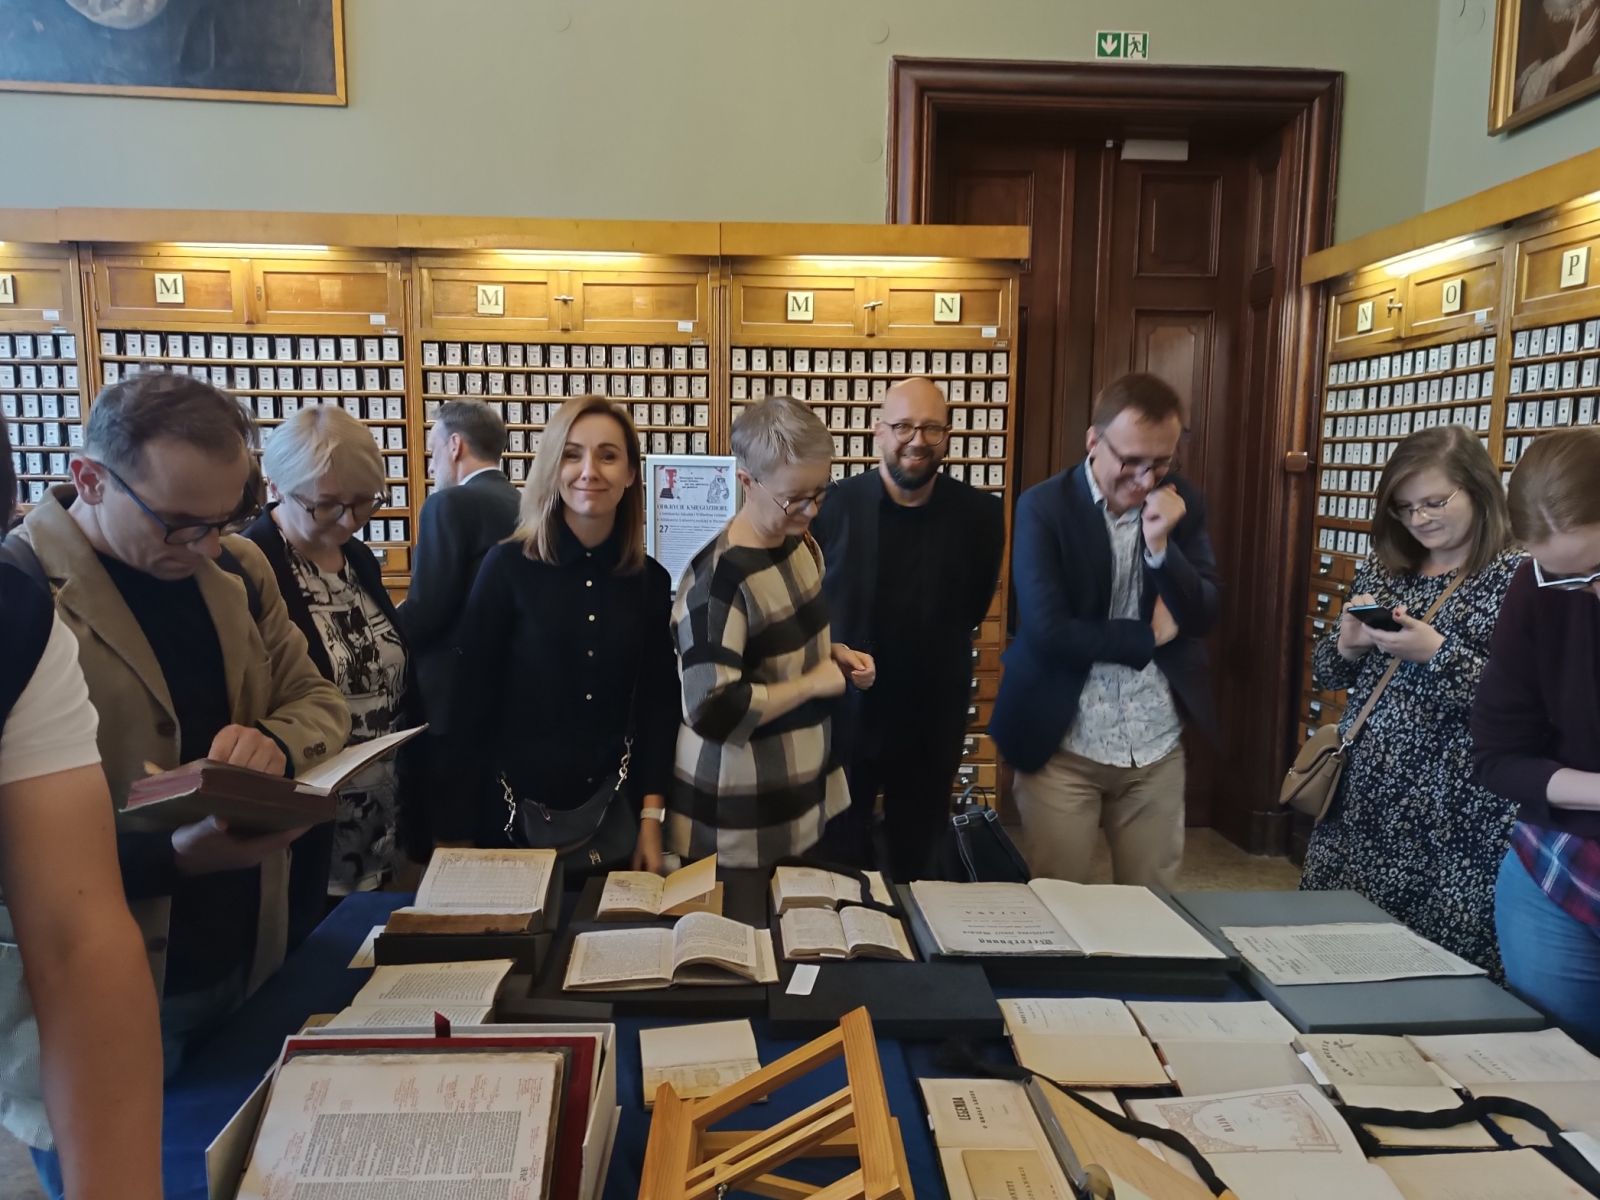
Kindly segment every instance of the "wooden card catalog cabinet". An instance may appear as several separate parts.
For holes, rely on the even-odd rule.
[[[873,279],[846,276],[735,274],[731,288],[730,337],[736,340],[756,341],[767,339],[781,343],[802,342],[869,335],[869,304],[874,303]]]
[[[440,332],[452,330],[489,337],[497,333],[542,333],[553,329],[554,296],[560,292],[560,271],[540,269],[511,269],[461,265],[453,260],[418,259],[417,269],[419,293],[418,319],[426,326]]]
[[[1502,251],[1496,250],[1414,272],[1408,279],[1402,328],[1406,337],[1421,337],[1465,328],[1492,329],[1500,302]]]
[[[910,277],[875,280],[874,298],[883,301],[869,312],[869,333],[903,342],[949,345],[964,344],[980,347],[992,346],[996,339],[1011,338],[1010,299],[1011,280],[1003,278],[931,278]]]
[[[101,322],[127,322],[168,324],[239,323],[247,320],[247,297],[250,286],[247,261],[242,259],[157,255],[96,254],[93,261],[93,288],[97,320]]]
[[[1523,241],[1517,246],[1516,285],[1514,317],[1551,316],[1569,313],[1593,315],[1600,306],[1600,217],[1591,210],[1589,219]]]
[[[1401,295],[1404,280],[1391,280],[1366,284],[1336,296],[1333,303],[1334,315],[1332,324],[1331,347],[1335,352],[1392,340],[1400,332],[1400,316],[1404,307]]]
[[[570,272],[566,293],[570,297],[570,328],[587,334],[648,339],[684,337],[709,338],[710,278],[708,267],[687,267],[679,272],[610,272],[586,270]]]
[[[72,451],[82,446],[87,403],[87,384],[75,258],[69,250],[12,243],[0,247],[0,416],[11,438],[11,463],[16,479],[16,500],[24,506],[39,502],[50,485],[69,480],[68,460]]]
[[[252,286],[250,319],[260,323],[334,329],[394,327],[403,323],[403,298],[399,263],[329,259],[303,260],[258,258],[250,261]]]

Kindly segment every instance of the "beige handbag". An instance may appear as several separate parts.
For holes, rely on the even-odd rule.
[[[1347,754],[1400,664],[1396,658],[1388,666],[1346,734],[1341,738],[1337,724],[1324,725],[1301,747],[1280,788],[1279,804],[1308,816],[1319,824],[1332,802],[1345,767]],[[1464,578],[1464,574],[1457,574],[1422,617],[1423,624],[1431,624],[1433,618]]]

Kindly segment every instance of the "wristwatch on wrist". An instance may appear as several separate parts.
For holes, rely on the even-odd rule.
[[[659,808],[643,808],[640,815],[641,820],[652,820],[664,824],[666,814],[666,810],[663,806]]]

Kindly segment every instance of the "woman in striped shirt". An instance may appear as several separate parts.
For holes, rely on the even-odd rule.
[[[678,737],[668,825],[669,846],[692,859],[715,852],[725,866],[754,867],[809,850],[819,842],[828,821],[849,807],[844,772],[833,751],[831,703],[848,687],[870,688],[876,674],[871,656],[832,642],[822,585],[822,554],[808,530],[828,491],[833,439],[809,407],[781,395],[751,407],[733,425],[732,442],[746,503],[715,539],[695,555],[680,582],[672,619],[679,653],[685,719]]]

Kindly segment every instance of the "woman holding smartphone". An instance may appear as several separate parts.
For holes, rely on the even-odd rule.
[[[1471,728],[1478,781],[1519,807],[1510,847],[1499,867],[1495,914],[1510,988],[1555,1019],[1592,1050],[1600,1051],[1600,811],[1600,487],[1600,428],[1543,435],[1522,457],[1509,485],[1512,530],[1533,559],[1518,570],[1509,588],[1472,714]]]
[[[1499,976],[1500,960],[1494,925],[1495,879],[1511,833],[1513,805],[1473,782],[1468,718],[1502,601],[1521,556],[1511,549],[1505,496],[1493,465],[1476,436],[1458,425],[1417,431],[1399,445],[1380,478],[1372,529],[1373,553],[1357,570],[1340,623],[1314,650],[1313,675],[1317,688],[1349,692],[1340,734],[1346,733],[1392,664],[1397,667],[1351,749],[1338,792],[1308,845],[1301,888],[1357,890],[1413,930]],[[1443,602],[1428,621],[1421,620],[1443,596]]]

